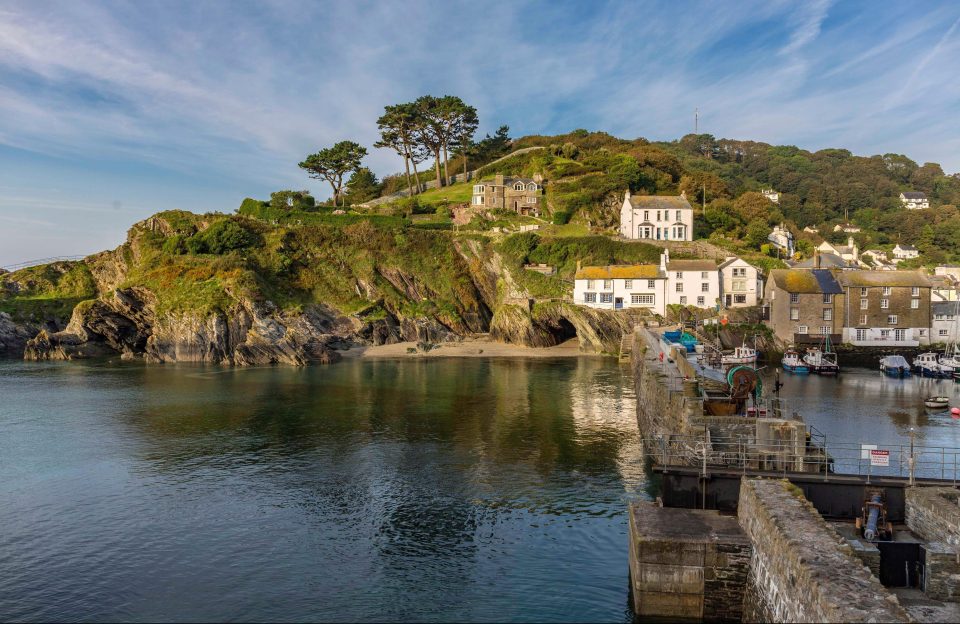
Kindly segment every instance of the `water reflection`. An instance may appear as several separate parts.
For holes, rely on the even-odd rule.
[[[308,369],[271,368],[242,370],[177,366],[0,363],[0,526],[0,617],[7,619],[153,619],[620,620],[626,619],[626,500],[643,491],[633,394],[625,369],[601,360],[527,361],[358,361]]]

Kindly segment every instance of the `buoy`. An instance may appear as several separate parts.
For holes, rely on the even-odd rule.
[[[954,407],[950,410],[952,418],[960,418],[960,407]]]

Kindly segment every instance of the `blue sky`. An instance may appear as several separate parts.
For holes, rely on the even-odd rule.
[[[960,5],[954,2],[636,2],[303,2],[199,1],[62,2],[6,0],[0,3],[0,266],[34,258],[87,253],[118,246],[130,224],[162,209],[232,212],[246,196],[263,197],[280,188],[308,188],[325,198],[328,189],[301,174],[295,163],[317,148],[350,138],[369,146],[377,139],[375,121],[384,106],[426,94],[456,94],[478,108],[483,133],[509,123],[512,135],[565,132],[578,127],[602,130],[627,138],[673,139],[693,130],[693,108],[701,109],[701,130],[723,137],[793,144],[809,149],[845,147],[859,154],[904,153],[919,162],[940,162],[948,173],[960,171]],[[379,175],[400,169],[395,156],[372,148],[367,162]]]

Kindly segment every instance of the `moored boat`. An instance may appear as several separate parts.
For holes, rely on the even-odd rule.
[[[887,377],[902,378],[911,376],[911,368],[909,362],[902,355],[889,355],[880,359],[880,369]]]
[[[751,365],[756,363],[757,359],[757,353],[756,349],[744,345],[735,348],[733,354],[726,354],[722,355],[721,360],[722,364],[734,366],[739,365]]]
[[[953,375],[954,369],[940,363],[940,355],[934,352],[929,352],[918,355],[913,361],[913,366],[915,371],[922,377],[935,378],[948,378]]]
[[[829,351],[823,351],[818,348],[809,348],[803,359],[805,363],[809,366],[811,372],[822,375],[830,376],[839,374],[839,366],[836,352]]]
[[[809,366],[804,362],[801,353],[793,349],[789,349],[784,354],[781,363],[782,368],[786,371],[799,374],[805,374],[810,372]]]
[[[933,396],[927,398],[924,402],[925,407],[932,409],[944,409],[949,407],[949,398],[945,396]]]

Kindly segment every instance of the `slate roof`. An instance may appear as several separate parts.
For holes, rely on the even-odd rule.
[[[712,260],[701,260],[691,259],[687,260],[679,259],[677,260],[670,260],[667,264],[667,271],[714,271],[718,269],[717,263]]]
[[[849,268],[850,265],[838,255],[829,253],[819,253],[821,269],[842,268]],[[816,258],[811,258],[794,264],[792,268],[801,269],[813,269],[816,265]]]
[[[685,209],[692,210],[692,207],[686,198],[678,196],[635,196],[631,195],[629,199],[631,206],[636,209],[661,210],[666,209],[670,210],[679,209]]]
[[[953,301],[938,301],[931,304],[932,313],[936,315],[956,315],[957,311],[957,302]]]
[[[927,199],[926,193],[921,192],[903,192],[902,194],[905,199],[915,199],[913,200],[922,199]]]
[[[918,251],[918,250],[915,246],[902,244],[898,244],[898,247],[903,251]]]
[[[522,182],[525,184],[533,183],[540,187],[540,184],[530,178],[523,178],[509,177],[505,176],[503,186],[509,186],[514,184],[517,182]],[[482,180],[476,183],[477,184],[492,186],[501,186],[497,184],[495,179],[491,179],[487,180]]]
[[[847,271],[842,273],[838,279],[843,286],[858,287],[883,286],[898,287],[921,287],[930,288],[932,285],[928,277],[921,271],[874,271],[865,270],[861,271]]]
[[[591,279],[595,280],[608,279],[666,279],[661,273],[658,265],[647,264],[649,265],[626,265],[592,266],[582,267],[575,275],[575,279]]]
[[[771,272],[770,276],[776,286],[786,292],[806,294],[812,293],[833,294],[842,294],[843,290],[831,270],[821,269],[808,270],[802,269],[776,269]]]

